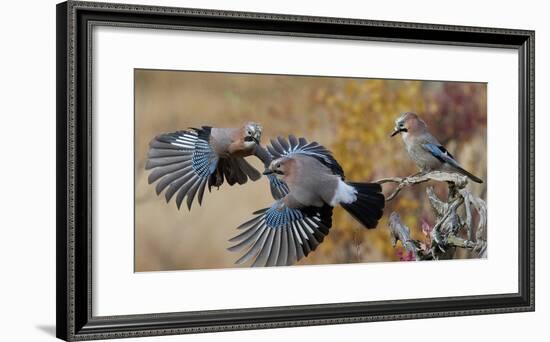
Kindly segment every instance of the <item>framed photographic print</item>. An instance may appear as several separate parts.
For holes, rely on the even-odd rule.
[[[498,313],[534,311],[534,31],[454,26],[68,1],[57,5],[57,337],[67,340],[81,340]]]

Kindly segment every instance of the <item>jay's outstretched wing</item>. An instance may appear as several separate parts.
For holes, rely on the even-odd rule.
[[[219,162],[219,158],[209,143],[210,127],[204,126],[200,129],[192,128],[192,129],[159,135],[151,140],[146,169],[153,169],[148,178],[150,184],[158,180],[155,193],[159,194],[166,189],[165,196],[167,203],[176,194],[176,203],[179,209],[183,200],[187,196],[187,205],[190,209],[196,194],[201,205],[206,184],[212,182],[211,177],[215,172]]]
[[[220,157],[211,146],[211,127],[203,126],[203,127],[159,135],[151,141],[146,169],[152,169],[148,179],[150,184],[157,181],[156,189],[157,195],[166,189],[165,198],[168,203],[175,194],[178,209],[186,196],[189,210],[196,195],[201,206],[206,184],[208,188],[221,186],[225,179],[229,185],[246,183],[249,178],[256,182],[262,175],[242,157],[235,157],[224,155]]]
[[[272,160],[295,154],[302,154],[313,157],[329,168],[335,174],[344,179],[344,174],[343,170],[337,161],[333,157],[331,152],[323,146],[314,141],[310,143],[303,137],[297,138],[291,134],[287,140],[281,136],[271,140],[271,145],[267,147]],[[279,179],[274,175],[269,175],[270,186],[272,194],[275,199],[283,198],[289,191],[288,187],[285,182]]]
[[[281,201],[277,201],[269,208],[263,209],[253,213],[257,216],[238,227],[244,231],[230,240],[236,244],[228,249],[232,251],[246,250],[245,254],[235,263],[240,265],[254,258],[253,266],[277,266],[292,265],[313,251],[324,239],[332,225],[332,207],[327,205],[320,208],[315,207],[301,208],[288,208]]]
[[[334,174],[341,176],[343,179],[344,173],[339,163],[335,160],[330,151],[323,146],[314,141],[310,143],[304,138],[302,137],[298,139],[294,136],[290,135],[287,140],[281,137],[271,140],[271,146],[267,146],[268,150],[273,157],[275,159],[296,154],[304,154],[315,158],[332,170]]]

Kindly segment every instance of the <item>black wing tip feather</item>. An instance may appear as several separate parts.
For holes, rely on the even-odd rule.
[[[265,213],[269,208],[265,208],[258,210],[254,212],[253,211],[253,215],[257,215]]]
[[[456,168],[460,171],[459,172],[466,176],[471,180],[474,182],[481,184],[483,183],[483,180],[466,170],[461,167],[458,167]]]
[[[483,184],[484,182],[483,180],[475,176],[469,178],[471,179],[471,180],[479,184]]]
[[[285,151],[290,151],[290,145],[289,143],[284,137],[278,136],[277,139]]]

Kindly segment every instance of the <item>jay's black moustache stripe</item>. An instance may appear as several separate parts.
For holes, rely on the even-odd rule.
[[[250,136],[248,136],[244,138],[244,141],[248,142],[252,142],[252,141],[256,143],[257,144],[259,144],[259,140],[257,138]]]
[[[404,132],[408,132],[408,129],[404,128],[399,128],[401,129],[397,129],[392,132],[391,137],[392,137],[400,133]]]

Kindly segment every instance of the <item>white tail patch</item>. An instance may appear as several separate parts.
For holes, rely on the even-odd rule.
[[[336,191],[330,203],[333,207],[340,203],[344,203],[347,204],[355,202],[357,199],[357,190],[340,179],[339,179]]]

